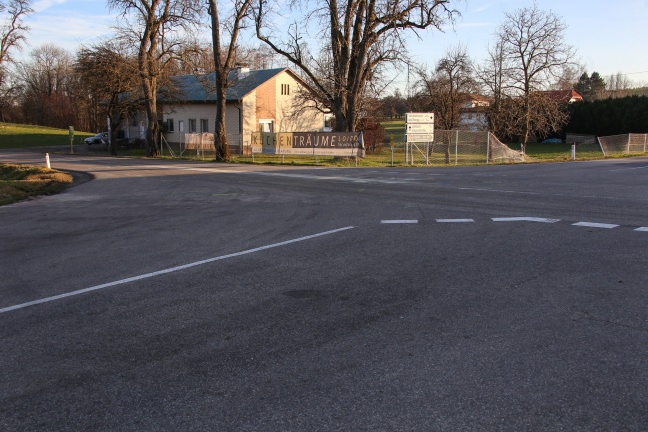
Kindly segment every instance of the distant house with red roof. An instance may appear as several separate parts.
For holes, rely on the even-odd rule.
[[[578,102],[583,102],[583,97],[579,93],[574,90],[554,90],[550,91],[543,91],[539,93],[547,96],[553,100],[560,103],[567,104]]]

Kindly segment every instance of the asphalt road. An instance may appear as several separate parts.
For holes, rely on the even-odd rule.
[[[54,167],[93,174],[64,193],[0,208],[0,430],[122,431],[485,431],[561,430],[572,431],[648,430],[648,158],[556,164],[419,169],[309,169],[109,158],[84,155],[51,155]],[[0,161],[43,163],[42,153],[2,151]]]

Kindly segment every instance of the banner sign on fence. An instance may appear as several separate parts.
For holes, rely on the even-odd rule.
[[[305,155],[332,156],[365,157],[365,152],[361,132],[286,132],[282,133],[256,132],[252,134],[252,152],[257,153],[277,155]]]

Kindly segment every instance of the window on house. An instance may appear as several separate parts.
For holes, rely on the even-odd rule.
[[[178,122],[178,126],[179,132],[184,132],[184,122],[183,120],[179,120]]]
[[[274,121],[269,119],[260,119],[259,122],[259,131],[262,132],[274,132],[274,130],[273,125]]]
[[[130,118],[130,126],[133,127],[137,127],[137,118],[135,114],[132,114]]]
[[[189,119],[188,122],[188,132],[190,133],[194,133],[197,131],[196,124],[196,119]]]
[[[290,93],[290,85],[288,84],[281,84],[281,95],[289,95]]]
[[[209,130],[208,119],[200,119],[200,132],[203,133],[209,132]]]
[[[170,132],[174,132],[174,119],[169,118],[168,120],[167,118],[167,131]]]

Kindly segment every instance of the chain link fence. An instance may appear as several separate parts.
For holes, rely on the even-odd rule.
[[[388,138],[379,149],[368,153],[367,158],[381,160],[384,164],[393,165],[469,165],[496,163],[517,163],[526,161],[525,156],[518,150],[514,150],[499,141],[492,133],[484,131],[442,130],[436,130],[434,134],[434,141],[427,143],[406,143],[402,141],[396,141]]]
[[[640,155],[648,153],[648,134],[628,134],[597,137],[593,135],[580,135],[568,134],[566,143],[531,143],[526,146],[525,153],[529,162],[546,162],[576,160],[602,159],[608,157],[618,157],[628,155]]]
[[[567,143],[531,143],[526,146],[523,152],[519,144],[504,144],[491,133],[485,131],[435,130],[434,141],[429,143],[405,143],[402,135],[398,134],[398,139],[392,134],[368,149],[366,158],[357,160],[353,158],[299,155],[267,155],[255,154],[252,159],[250,145],[244,146],[240,135],[227,136],[233,159],[242,162],[306,165],[363,166],[443,166],[562,161],[600,159],[631,154],[646,154],[648,150],[648,134],[629,134],[600,137],[592,135],[567,135]],[[214,133],[185,134],[184,140],[179,149],[174,148],[175,156],[196,157],[206,159],[215,158]]]
[[[648,134],[625,134],[623,135],[619,135],[600,137],[598,139],[601,149],[605,156],[611,156],[629,154],[637,154],[646,153],[647,149],[647,144]]]

